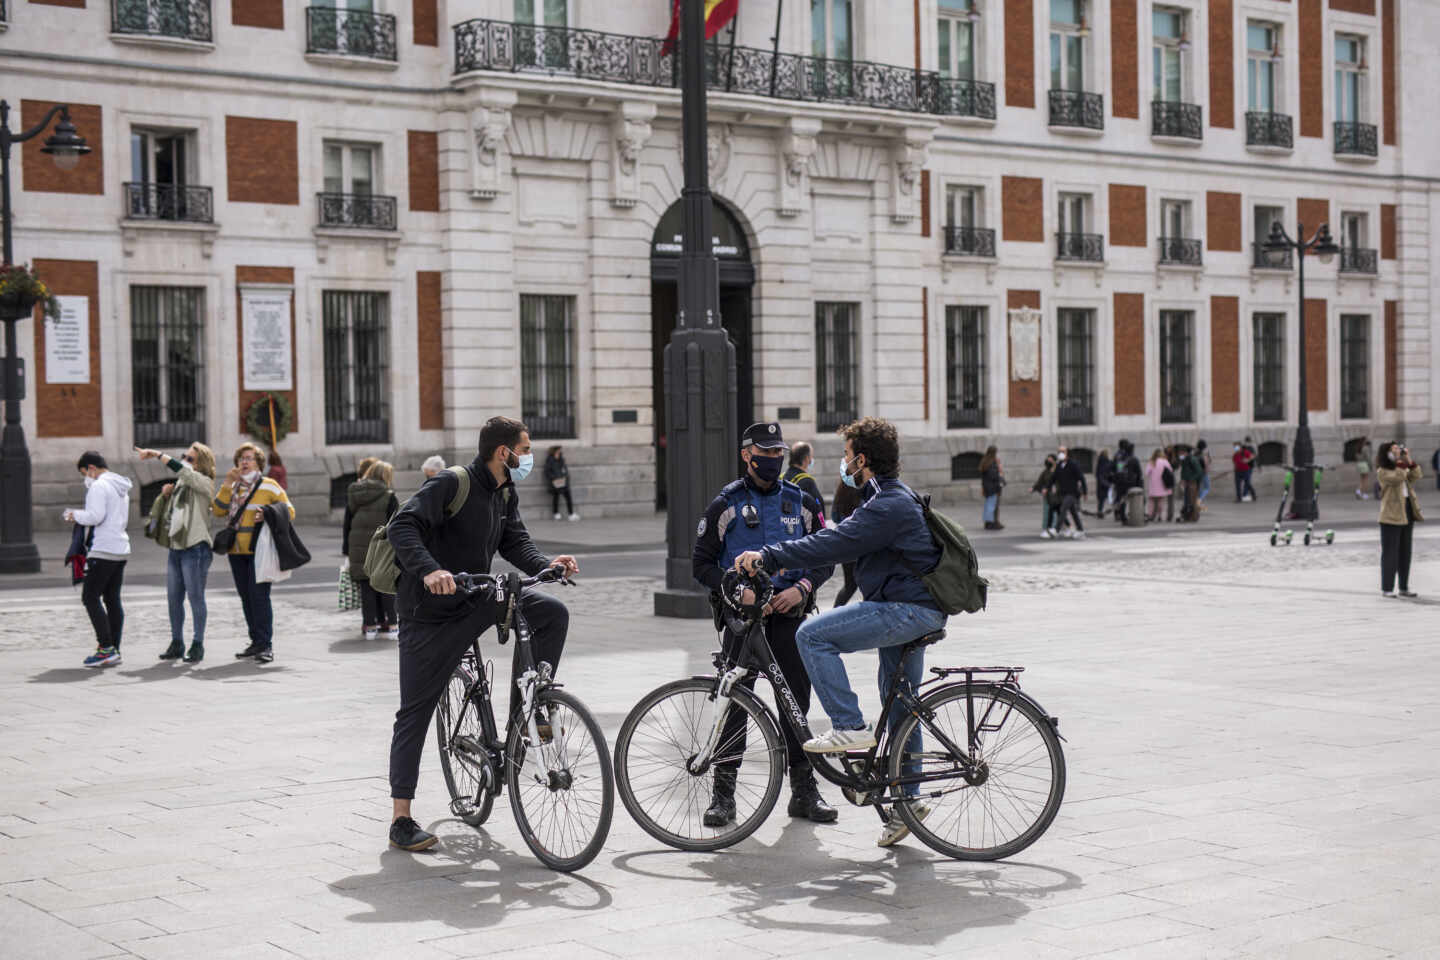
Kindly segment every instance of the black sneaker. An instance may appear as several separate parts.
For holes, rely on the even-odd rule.
[[[438,842],[438,837],[424,830],[411,817],[401,817],[393,821],[389,833],[389,843],[391,847],[412,852],[427,850]]]
[[[274,658],[272,647],[265,647],[254,653],[254,658],[257,663],[268,663],[272,662]]]
[[[252,642],[244,649],[236,653],[235,656],[237,659],[250,658],[254,657],[264,648]]]

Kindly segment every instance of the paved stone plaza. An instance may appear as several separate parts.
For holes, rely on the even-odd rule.
[[[846,805],[836,827],[788,821],[781,811],[751,840],[715,856],[666,851],[640,831],[619,804],[606,850],[582,875],[554,875],[535,863],[503,806],[481,832],[448,818],[435,752],[427,752],[416,816],[444,839],[437,854],[386,851],[388,735],[396,698],[394,643],[360,640],[357,614],[335,614],[332,587],[277,589],[277,661],[263,668],[229,657],[242,644],[239,611],[222,564],[212,569],[209,658],[197,669],[155,661],[168,636],[163,588],[142,585],[128,592],[124,666],[103,672],[79,667],[91,637],[77,598],[67,587],[0,592],[0,957],[54,960],[136,956],[160,960],[519,957],[544,946],[555,957],[911,957],[1434,957],[1440,940],[1440,763],[1440,531],[1417,528],[1416,603],[1381,599],[1374,527],[1343,532],[1334,547],[1271,549],[1260,535],[1201,530],[1127,538],[1106,530],[1084,543],[1026,543],[987,569],[995,584],[986,614],[951,620],[951,639],[931,652],[930,662],[1024,663],[1026,688],[1063,721],[1069,773],[1066,801],[1051,831],[1012,863],[970,864],[944,860],[912,839],[890,852],[875,847],[876,817]],[[581,587],[567,592],[573,631],[561,678],[597,711],[611,738],[634,700],[661,681],[708,668],[709,625],[650,617],[652,581],[589,569]],[[873,715],[873,655],[849,663]]]

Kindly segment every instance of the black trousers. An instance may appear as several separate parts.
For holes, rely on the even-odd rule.
[[[556,513],[560,513],[560,502],[562,495],[565,501],[567,514],[573,514],[574,510],[572,496],[568,483],[565,487],[551,489],[552,499],[552,514]]]
[[[467,615],[440,624],[399,619],[399,664],[400,706],[396,714],[390,753],[390,783],[392,798],[413,799],[430,720],[449,680],[474,638],[495,624],[498,610],[492,602],[478,603]],[[536,662],[546,661],[557,668],[568,630],[568,609],[558,600],[545,594],[531,593],[523,596],[519,607],[531,627],[532,654]],[[519,697],[515,679],[521,669],[519,646],[512,631],[510,643],[514,649],[508,717],[518,712]],[[503,737],[505,718],[497,718]]]
[[[95,632],[98,646],[120,649],[124,620],[124,613],[120,598],[126,561],[92,558],[87,561],[82,590],[82,600]]]
[[[361,591],[361,598],[363,626],[393,625],[397,623],[394,595],[382,593],[373,589],[367,580],[357,581]]]
[[[1064,522],[1067,515],[1077,531],[1083,532],[1083,522],[1081,518],[1078,497],[1072,494],[1068,494],[1063,497],[1059,512],[1059,521]]]
[[[1380,523],[1380,529],[1382,552],[1381,573],[1382,591],[1391,592],[1395,587],[1397,573],[1401,592],[1409,589],[1409,575],[1412,555],[1413,521],[1404,525]]]
[[[807,715],[811,698],[811,684],[796,644],[796,633],[804,618],[772,614],[765,619],[766,636],[787,683],[790,687],[802,715]],[[737,709],[729,714],[722,735],[721,749],[725,755],[736,757],[732,761],[720,760],[716,766],[737,769],[746,746],[746,713]],[[791,766],[809,762],[798,737],[784,717],[785,705],[777,694],[777,706],[780,712],[779,723],[785,741],[788,761]],[[752,673],[740,683],[753,692],[757,677]],[[738,643],[737,639],[727,631],[726,644]]]
[[[1110,485],[1097,482],[1096,487],[1097,509],[1097,517],[1103,518],[1106,508]]]
[[[250,644],[261,649],[271,649],[273,638],[273,609],[271,601],[271,582],[257,582],[255,575],[255,559],[253,554],[229,554],[228,559],[232,572],[232,578],[242,604],[242,609],[246,622]]]
[[[834,607],[844,606],[858,590],[858,585],[855,578],[855,563],[842,563],[843,585],[837,595]],[[998,521],[998,505],[997,507],[997,523]]]

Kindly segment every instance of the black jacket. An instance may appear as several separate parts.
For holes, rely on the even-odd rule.
[[[783,479],[796,485],[805,493],[814,498],[819,507],[820,514],[824,516],[826,511],[825,502],[817,482],[812,475],[798,467],[792,465],[783,473]]]
[[[441,569],[452,572],[489,573],[495,553],[530,576],[549,566],[549,559],[536,547],[521,518],[514,483],[508,479],[498,486],[489,469],[478,458],[467,467],[471,479],[468,497],[458,513],[447,518],[445,508],[459,490],[459,480],[447,470],[425,481],[417,493],[404,504],[389,523],[387,536],[401,569],[397,590],[397,612],[405,619],[440,623],[466,614],[473,600],[460,594],[445,596],[430,593],[423,585],[424,576]]]
[[[292,524],[288,509],[281,509],[282,504],[269,504],[260,508],[264,525],[269,529],[279,557],[281,571],[289,571],[302,566],[311,560],[311,555],[301,541]]]
[[[1119,456],[1115,462],[1113,482],[1117,496],[1123,496],[1127,490],[1142,486],[1143,481],[1143,473],[1139,460],[1131,453],[1124,453]]]
[[[1114,462],[1102,453],[1098,458],[1096,463],[1095,474],[1097,486],[1109,487],[1115,480],[1115,469]]]
[[[993,463],[982,472],[981,477],[982,494],[986,496],[997,495],[1002,492],[1003,482],[997,465]]]
[[[1068,458],[1058,463],[1052,475],[1051,482],[1053,487],[1062,497],[1069,496],[1082,497],[1085,493],[1087,488],[1083,470],[1076,462]]]
[[[543,467],[543,474],[549,486],[554,487],[553,481],[559,479],[566,478],[568,484],[568,466],[565,460],[552,455],[547,457]]]

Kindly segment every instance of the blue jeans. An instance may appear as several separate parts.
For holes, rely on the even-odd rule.
[[[814,692],[836,729],[859,729],[865,726],[858,699],[852,690],[840,654],[879,648],[879,687],[882,702],[902,658],[902,645],[943,627],[948,619],[940,610],[909,603],[864,601],[826,611],[803,622],[795,640]],[[924,650],[913,653],[905,662],[905,681],[916,690],[924,677]],[[904,747],[908,752],[919,753],[924,746],[918,725]],[[898,702],[892,706],[887,722],[892,731],[907,714]],[[906,795],[918,794],[918,784],[905,787]]]
[[[167,565],[167,595],[173,644],[183,644],[183,630],[185,618],[185,600],[188,596],[193,616],[194,645],[202,647],[207,616],[205,592],[209,569],[214,555],[209,543],[203,541],[188,548],[169,550]]]
[[[242,608],[247,625],[250,643],[258,649],[268,649],[272,647],[273,625],[273,613],[270,594],[272,584],[268,582],[257,582],[255,578],[255,559],[253,554],[230,554],[228,557],[236,589],[242,604]]]
[[[985,495],[984,501],[983,514],[983,522],[987,524],[996,522],[996,514],[998,503],[998,494]]]
[[[1211,489],[1211,479],[1209,473],[1204,473],[1200,479],[1198,497],[1199,501],[1203,504]]]

